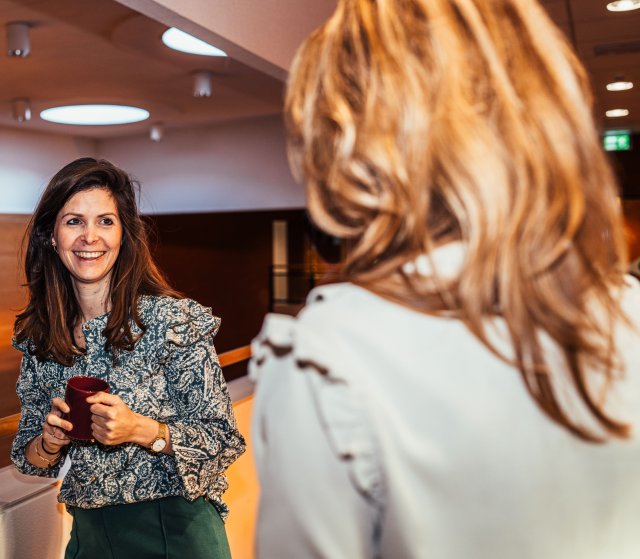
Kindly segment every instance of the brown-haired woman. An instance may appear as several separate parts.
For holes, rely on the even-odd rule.
[[[244,451],[244,441],[235,424],[231,405],[212,340],[220,324],[207,308],[172,291],[150,255],[145,225],[137,210],[135,184],[128,174],[107,161],[84,157],[65,166],[49,182],[30,222],[25,266],[30,302],[16,320],[14,346],[24,353],[17,389],[22,404],[19,428],[12,449],[12,459],[19,470],[27,474],[56,477],[66,457],[71,459],[59,497],[73,516],[72,536],[66,550],[66,558],[175,557],[228,558],[229,550],[222,519],[228,511],[221,498],[226,486],[224,471]],[[86,398],[91,410],[91,442],[73,441],[68,433],[74,426],[65,418],[70,409],[64,398],[67,379],[76,376],[94,376],[107,381],[111,389]]]
[[[254,443],[262,485],[258,545],[259,557],[371,557],[603,559],[636,557],[640,548],[637,514],[640,497],[640,443],[635,429],[640,423],[640,288],[628,277],[616,188],[593,122],[586,76],[570,47],[535,0],[340,0],[334,15],[305,41],[292,67],[286,105],[292,164],[306,183],[310,216],[327,233],[348,240],[351,249],[343,268],[347,282],[316,289],[298,318],[270,316],[255,344],[252,372],[258,383],[254,412]]]

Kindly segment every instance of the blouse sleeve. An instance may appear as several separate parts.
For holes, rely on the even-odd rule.
[[[29,353],[26,343],[18,344],[14,342],[13,346],[23,352],[20,372],[16,387],[17,394],[21,404],[21,415],[16,436],[13,441],[11,451],[11,460],[19,471],[25,474],[46,477],[56,477],[61,469],[64,460],[60,460],[51,467],[40,468],[33,465],[26,458],[25,451],[27,444],[34,438],[42,433],[42,429],[45,419],[51,408],[51,395],[43,384],[39,371],[37,358]]]
[[[178,300],[171,313],[164,343],[164,369],[167,381],[169,395],[178,411],[177,415],[167,421],[169,429],[178,472],[182,480],[186,496],[191,499],[208,494],[208,490],[218,485],[220,475],[245,451],[245,441],[237,429],[231,402],[212,339],[219,327],[220,319],[212,316],[209,310],[189,299]]]
[[[254,401],[252,442],[261,488],[256,544],[258,558],[339,557],[362,559],[375,556],[380,510],[381,487],[373,443],[356,391],[328,362],[326,347],[331,347],[322,331],[306,331],[290,317],[269,315],[258,338],[253,342],[250,372],[257,385]]]

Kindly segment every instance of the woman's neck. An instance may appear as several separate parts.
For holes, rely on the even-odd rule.
[[[80,282],[74,282],[74,289],[78,304],[81,311],[81,322],[86,322],[96,317],[104,314],[110,310],[110,303],[108,295],[108,289],[109,283],[107,277],[107,281],[100,282],[99,284],[84,284]]]

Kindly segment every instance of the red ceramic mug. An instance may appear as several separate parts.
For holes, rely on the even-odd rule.
[[[87,398],[99,392],[109,392],[110,388],[108,383],[95,377],[87,376],[78,376],[70,378],[67,382],[65,400],[70,408],[70,412],[64,417],[73,424],[73,429],[67,432],[68,436],[74,439],[81,440],[92,440],[90,404],[86,403]]]

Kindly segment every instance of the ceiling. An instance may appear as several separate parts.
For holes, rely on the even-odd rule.
[[[159,40],[166,26],[111,0],[0,0],[0,45],[6,46],[5,23],[15,21],[25,21],[31,24],[31,54],[25,58],[14,58],[0,52],[0,126],[97,138],[128,135],[147,131],[152,123],[162,122],[166,129],[214,123],[234,119],[274,114],[281,111],[282,82],[255,70],[235,60],[184,54],[165,47]],[[113,126],[72,126],[49,123],[39,119],[39,111],[47,107],[71,103],[121,103],[144,107],[152,113],[147,122]],[[213,95],[208,98],[195,98],[192,94],[194,73],[200,70],[213,71]],[[11,99],[26,98],[31,102],[32,120],[19,123],[12,118]]]
[[[551,16],[567,35],[587,69],[590,76],[595,96],[595,116],[602,129],[627,129],[640,132],[640,10],[625,12],[610,12],[605,8],[609,0],[543,0],[542,4],[546,7]],[[614,80],[618,75],[635,84],[633,89],[622,92],[610,92],[606,90],[606,84]],[[605,110],[626,107],[630,112],[628,117],[611,119],[605,117]]]
[[[166,129],[203,125],[234,119],[276,114],[281,110],[283,84],[279,79],[264,74],[237,60],[202,57],[175,52],[163,46],[159,38],[167,27],[112,0],[0,0],[0,34],[4,34],[5,23],[13,21],[25,21],[31,23],[31,55],[23,59],[0,55],[0,126],[97,138],[129,135],[148,131],[150,124],[162,122]],[[640,10],[621,13],[607,12],[605,0],[543,0],[543,4],[571,40],[591,75],[596,100],[595,115],[602,129],[620,128],[640,131]],[[105,127],[75,127],[44,122],[37,116],[43,108],[60,104],[89,102],[134,104],[149,109],[152,117],[147,122]],[[214,72],[214,94],[209,98],[193,98],[193,72],[204,69]],[[30,100],[33,114],[31,121],[18,123],[11,116],[11,99],[26,98]],[[613,93],[606,91],[605,85],[618,75],[635,82],[636,88],[626,92]],[[618,119],[605,119],[604,110],[613,108],[628,108],[631,115]],[[282,26],[282,33],[297,26],[294,20]]]

